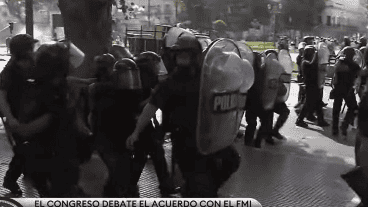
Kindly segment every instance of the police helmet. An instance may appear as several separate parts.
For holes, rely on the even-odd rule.
[[[116,62],[114,66],[114,70],[118,71],[131,70],[136,70],[138,69],[136,64],[132,59],[128,58],[124,58]]]
[[[222,20],[217,20],[213,22],[213,29],[216,30],[225,30],[227,27],[226,23]]]
[[[311,45],[307,45],[304,49],[304,57],[307,59],[311,58],[315,52],[316,50],[316,48],[315,47]]]
[[[156,62],[156,61],[160,61],[161,60],[159,55],[157,53],[150,51],[145,51],[147,52],[143,52],[138,55],[136,59],[136,63],[137,65],[147,63],[151,63],[151,61]]]
[[[346,46],[345,48],[344,46],[342,53],[343,51],[343,53],[346,57],[350,57],[352,58],[355,54],[355,49],[351,46]]]
[[[300,42],[298,46],[299,51],[300,49],[304,49],[306,47],[306,43],[304,42]]]
[[[303,38],[303,42],[306,42],[312,40],[312,42],[315,38],[312,36],[306,36]]]
[[[267,57],[268,54],[273,53],[277,56],[275,57],[278,57],[278,52],[276,50],[272,49],[266,49],[268,50],[264,51],[265,56]]]
[[[108,53],[98,56],[97,55],[94,59],[94,61],[98,66],[111,67],[115,64],[115,58],[112,54]]]
[[[200,54],[201,50],[202,52],[201,45],[195,36],[191,34],[187,34],[183,33],[183,34],[179,36],[176,42],[171,48],[171,50],[176,51],[185,50],[189,50],[198,51]]]
[[[13,55],[22,55],[26,52],[30,50],[34,51],[33,50],[34,44],[38,41],[28,34],[18,34],[11,38],[9,45],[10,53]]]

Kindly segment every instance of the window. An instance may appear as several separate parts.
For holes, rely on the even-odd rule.
[[[334,16],[331,18],[331,25],[335,26],[334,25],[336,24],[335,20],[336,20]]]
[[[331,16],[327,16],[326,26],[327,24],[327,26],[331,26]]]
[[[318,16],[318,22],[320,25],[323,21],[322,20],[322,16]]]

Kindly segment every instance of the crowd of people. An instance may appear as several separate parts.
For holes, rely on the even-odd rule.
[[[21,196],[22,192],[17,182],[21,174],[30,179],[42,197],[81,197],[85,196],[78,185],[80,165],[89,160],[93,151],[97,151],[107,168],[109,177],[104,187],[104,197],[139,197],[139,190],[137,184],[149,154],[153,161],[159,182],[159,188],[163,197],[178,192],[171,181],[164,153],[163,142],[165,132],[170,132],[173,146],[173,156],[181,171],[186,184],[181,190],[181,194],[186,197],[217,197],[217,190],[238,168],[240,161],[239,155],[233,147],[227,147],[212,155],[203,155],[197,151],[195,144],[195,126],[198,102],[202,47],[194,35],[187,33],[178,36],[175,44],[164,47],[164,53],[160,56],[153,52],[144,52],[135,57],[129,53],[122,55],[113,51],[94,58],[94,66],[97,70],[96,80],[84,87],[79,92],[85,97],[77,101],[85,101],[87,107],[79,111],[70,107],[71,97],[70,81],[90,82],[67,76],[70,66],[67,41],[42,45],[33,53],[36,40],[25,34],[20,34],[13,37],[10,43],[11,59],[1,73],[0,105],[2,114],[6,119],[8,135],[15,139],[14,154],[4,178],[3,187],[10,190],[14,195]],[[78,127],[74,120],[88,110],[85,121],[91,133],[78,134]],[[170,73],[166,79],[158,77],[162,59]],[[163,124],[159,124],[154,115],[159,107],[163,112]]]
[[[332,135],[338,135],[340,129],[342,134],[346,136],[349,124],[354,124],[355,117],[357,113],[358,106],[355,94],[359,92],[362,92],[361,89],[365,82],[360,82],[365,78],[361,78],[360,73],[363,69],[355,60],[356,53],[361,53],[361,57],[365,56],[364,52],[367,42],[365,37],[361,37],[359,44],[357,44],[356,48],[351,46],[349,37],[345,37],[341,50],[336,57],[334,50],[330,50],[331,57],[336,58],[336,64],[334,66],[334,76],[331,84],[333,89],[330,95],[330,99],[334,99],[333,110]],[[298,82],[300,86],[298,101],[297,105],[295,106],[296,110],[299,115],[296,125],[304,127],[308,125],[302,120],[306,117],[310,121],[315,121],[316,119],[313,112],[316,112],[318,117],[318,125],[323,126],[329,126],[323,119],[322,107],[327,106],[322,100],[323,94],[324,77],[318,77],[319,71],[326,70],[326,66],[318,63],[318,55],[315,47],[313,44],[314,37],[310,36],[304,38],[304,42],[299,43],[299,54],[297,58],[297,63],[299,71],[298,78]],[[343,99],[348,107],[345,118],[340,127],[339,126],[339,116],[341,109]],[[322,81],[318,81],[319,79],[323,79]],[[311,88],[315,88],[314,92]],[[315,96],[315,94],[319,94],[319,96]]]
[[[104,197],[139,197],[138,181],[150,154],[158,178],[161,194],[165,197],[178,192],[170,177],[163,147],[165,133],[170,131],[173,149],[173,158],[180,168],[185,184],[180,192],[185,197],[217,197],[218,190],[238,168],[240,163],[240,156],[233,146],[227,146],[213,154],[205,155],[198,151],[196,140],[197,119],[199,104],[200,76],[202,68],[204,51],[196,36],[184,30],[172,38],[165,35],[162,53],[144,52],[135,57],[128,53],[122,56],[112,52],[94,57],[94,66],[97,70],[96,79],[91,83],[87,81],[81,92],[86,106],[82,111],[86,111],[83,119],[91,132],[81,136],[74,121],[82,112],[70,107],[70,81],[75,79],[69,77],[68,72],[72,66],[69,61],[68,42],[59,42],[41,45],[34,53],[34,46],[37,41],[27,34],[20,34],[13,37],[9,44],[11,59],[0,74],[0,109],[7,122],[7,131],[15,140],[14,155],[4,178],[3,186],[19,197],[22,193],[17,181],[21,174],[31,179],[42,197],[83,197],[83,191],[78,187],[79,167],[82,163],[87,162],[93,152],[97,151],[107,168],[109,177],[104,187]],[[285,139],[280,130],[286,122],[290,113],[284,99],[275,100],[273,105],[265,108],[261,94],[267,95],[263,84],[265,60],[271,56],[276,60],[281,51],[289,51],[289,46],[287,38],[281,38],[277,50],[267,50],[263,52],[253,52],[254,61],[252,63],[255,75],[254,84],[248,91],[245,116],[247,124],[243,144],[260,148],[263,140],[271,144],[275,144],[274,138]],[[359,109],[354,90],[366,84],[364,69],[354,61],[356,51],[347,40],[337,59],[333,83],[333,113],[332,134],[337,135],[340,129],[343,135],[347,134],[348,125],[353,123]],[[298,81],[300,85],[297,126],[308,127],[303,118],[314,121],[322,128],[330,125],[325,121],[322,108],[326,105],[322,101],[324,78],[320,77],[319,70],[325,70],[325,65],[319,64],[317,50],[313,43],[313,37],[305,37],[303,42],[299,44],[297,62],[299,70]],[[356,144],[357,163],[366,163],[361,155],[366,147],[365,140],[361,137]],[[277,96],[287,97],[288,89],[286,85],[291,83],[287,81],[275,84],[278,89]],[[339,128],[339,117],[343,99],[348,108],[344,121]],[[162,109],[162,124],[158,122],[155,115],[158,109]],[[164,78],[159,76],[163,63],[168,73]],[[359,125],[361,129],[365,119],[361,111]],[[256,136],[257,120],[259,116],[261,125]],[[366,41],[362,38],[359,47],[365,47]],[[273,124],[274,112],[279,115],[277,121]],[[360,77],[359,87],[354,87],[357,77]],[[170,38],[175,40],[172,45],[168,43]],[[366,96],[362,91],[362,101]]]

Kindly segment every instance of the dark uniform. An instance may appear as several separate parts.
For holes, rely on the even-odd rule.
[[[159,183],[159,188],[161,192],[162,196],[167,196],[170,194],[176,193],[175,191],[169,182],[170,180],[170,176],[167,165],[165,157],[165,152],[163,146],[165,132],[156,119],[154,116],[153,121],[154,121],[155,129],[151,128],[150,136],[142,136],[142,138],[138,144],[139,148],[135,154],[135,161],[141,164],[142,172],[147,160],[147,155],[151,156],[158,179]],[[160,61],[160,57],[156,53],[150,52],[144,52],[138,56],[136,61],[139,68],[143,91],[143,103],[139,104],[144,107],[145,103],[150,97],[152,90],[159,82],[157,72],[157,65]],[[139,180],[140,174],[137,173],[135,176],[139,176],[135,179]]]
[[[262,54],[258,53],[259,52],[254,52],[254,56],[255,58],[253,66],[255,73],[255,80],[253,86],[249,89],[247,101],[246,106],[246,113],[245,117],[246,119],[247,125],[244,137],[244,143],[249,146],[253,145],[258,148],[261,148],[262,140],[266,138],[270,139],[270,135],[272,130],[272,126],[273,122],[272,118],[273,110],[266,111],[262,107],[260,96],[260,90],[261,79],[263,75],[261,67],[262,62],[261,60]],[[257,124],[257,117],[260,117],[261,125],[259,129],[256,137],[253,144],[254,135],[256,130]]]
[[[315,96],[320,94],[320,90],[318,86],[318,71],[317,54],[313,46],[307,46],[305,49],[305,60],[303,60],[302,65],[303,74],[304,78],[304,82],[306,86],[306,101],[302,109],[296,122],[297,126],[305,127],[309,126],[303,121],[308,113],[313,113],[314,110],[316,110],[318,118],[318,126],[328,126],[328,123],[324,119],[323,115],[322,106],[320,103],[321,97]]]
[[[347,135],[347,129],[349,124],[353,122],[358,107],[353,87],[355,79],[356,79],[360,71],[360,66],[353,61],[353,57],[355,53],[354,49],[352,47],[344,48],[345,58],[338,61],[335,66],[334,89],[334,95],[335,95],[333,107],[333,124],[332,129],[334,135],[337,135],[339,130],[338,125],[339,121],[339,117],[343,99],[346,103],[348,108],[345,118],[340,127],[343,135]]]
[[[152,96],[150,103],[155,106],[162,109],[165,113],[167,112],[171,114],[170,128],[173,129],[171,136],[173,144],[173,155],[178,164],[186,182],[186,188],[184,193],[185,197],[217,197],[217,191],[219,188],[237,168],[238,154],[230,147],[214,155],[204,156],[199,153],[196,148],[195,132],[196,128],[199,91],[199,77],[189,80],[184,80],[177,76],[174,76],[158,86]],[[216,160],[224,154],[228,157],[231,164],[224,162],[229,168],[218,169]],[[235,167],[231,165],[234,163]]]
[[[125,144],[126,139],[134,130],[136,122],[136,118],[139,114],[141,109],[140,105],[143,93],[141,89],[139,78],[139,72],[133,60],[125,58],[116,63],[114,67],[116,71],[111,75],[111,81],[107,81],[96,83],[90,91],[91,99],[94,105],[91,110],[96,118],[95,131],[96,135],[95,146],[100,156],[108,168],[109,173],[109,177],[104,189],[104,197],[139,197],[139,193],[137,184],[140,174],[140,165],[136,164],[132,159],[133,155],[130,151],[126,149]],[[134,75],[128,73],[129,71],[133,71]],[[139,174],[137,179],[136,174]],[[134,78],[128,81],[132,77]],[[138,82],[133,81],[138,80]]]
[[[239,166],[239,154],[232,147],[228,147],[214,154],[208,155],[203,155],[198,152],[195,135],[197,124],[198,106],[199,102],[200,72],[201,67],[197,60],[201,54],[201,46],[194,35],[185,34],[180,36],[176,44],[172,49],[175,49],[176,60],[177,66],[171,76],[163,82],[158,85],[152,95],[149,106],[153,106],[155,111],[158,107],[165,113],[170,114],[170,118],[169,129],[171,129],[171,136],[173,147],[173,157],[177,162],[186,184],[183,194],[184,197],[217,197],[217,192],[220,187]],[[182,63],[184,55],[187,61],[190,56],[191,63],[186,62]],[[184,64],[188,66],[179,66],[179,64]],[[131,138],[134,142],[137,137]],[[131,146],[131,141],[127,143]]]
[[[299,85],[298,103],[297,104],[295,107],[295,108],[299,108],[300,105],[303,104],[305,97],[305,93],[303,83],[303,75],[301,67],[301,64],[304,57],[304,52],[305,44],[307,43],[301,42],[298,47],[299,53],[296,59],[296,63],[298,67],[298,72],[297,81]]]

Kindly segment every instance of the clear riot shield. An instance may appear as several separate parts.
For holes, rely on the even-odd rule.
[[[261,98],[262,108],[265,110],[272,110],[276,101],[278,94],[281,74],[285,73],[285,71],[283,67],[277,59],[277,57],[275,53],[269,53],[266,58],[265,61],[265,66],[263,69],[263,78],[261,86]]]
[[[246,59],[247,60],[253,65],[254,61],[254,57],[253,50],[243,41],[237,41],[236,43],[240,51],[242,59]]]
[[[236,44],[238,46],[240,53],[242,59],[249,62],[253,67],[254,61],[254,57],[253,50],[243,41],[237,41]],[[242,113],[238,114],[238,117],[240,121],[239,123],[239,127],[240,127],[242,116],[243,118],[244,112],[244,110]],[[245,92],[249,89],[246,89],[246,91],[241,90],[241,93],[247,93]],[[253,69],[253,76],[255,75]],[[255,78],[256,77],[252,78],[255,79]],[[251,75],[250,73],[249,75]]]
[[[321,88],[323,87],[325,83],[325,79],[327,74],[327,64],[329,63],[330,53],[329,49],[327,44],[323,42],[320,42],[318,45],[317,49],[318,53],[318,82],[319,88]]]
[[[355,54],[353,58],[356,63],[362,68],[364,64],[364,59],[363,54],[357,49],[353,49],[355,50]],[[337,53],[338,58],[340,56],[345,56],[342,54],[343,50],[340,50],[338,54]]]
[[[330,54],[327,44],[323,42],[320,42],[317,47],[318,55],[318,63],[321,64],[328,64],[329,62],[329,58]]]
[[[244,111],[246,98],[246,93],[253,83],[254,79],[254,74],[252,66],[249,62],[241,59],[239,50],[234,41],[227,39],[218,39],[211,44],[204,55],[203,65],[201,73],[200,94],[196,134],[197,146],[198,151],[205,155],[214,153],[232,144],[237,135],[240,121],[239,116]]]
[[[279,85],[278,95],[276,101],[276,103],[282,103],[286,102],[288,98],[290,93],[291,77],[294,65],[290,55],[288,51],[283,49],[278,53],[278,60],[279,62],[282,66],[284,70],[280,77],[279,81],[284,85]]]

